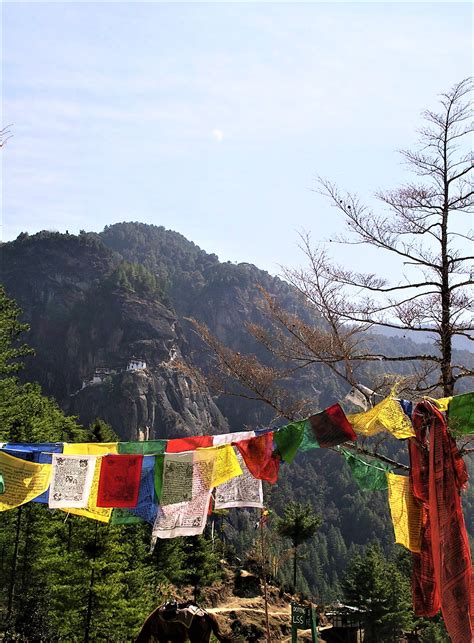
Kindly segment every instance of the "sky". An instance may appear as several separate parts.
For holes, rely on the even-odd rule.
[[[472,73],[472,7],[467,3],[159,3],[3,2],[2,121],[14,134],[2,150],[2,239],[13,240],[22,230],[31,233],[44,229],[75,232],[81,229],[97,231],[119,221],[141,221],[174,229],[224,261],[251,262],[276,275],[282,265],[295,266],[305,262],[298,245],[298,232],[309,231],[315,243],[327,240],[343,228],[336,210],[315,190],[317,174],[332,180],[370,202],[375,190],[394,187],[410,179],[397,150],[415,145],[422,110],[437,107],[438,94]],[[357,249],[330,245],[336,259],[362,265],[376,258]]]

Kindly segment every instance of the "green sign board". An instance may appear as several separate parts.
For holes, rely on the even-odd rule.
[[[310,629],[310,608],[306,606],[299,605],[295,603],[292,603],[291,622],[298,629]]]
[[[312,636],[312,640],[314,643],[318,642],[316,626],[316,616],[313,608],[308,606],[291,603],[291,616],[292,638],[293,643],[297,641],[297,630],[306,630],[311,629]]]

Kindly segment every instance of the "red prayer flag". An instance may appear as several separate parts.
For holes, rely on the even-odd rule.
[[[132,508],[136,507],[138,500],[140,485],[143,455],[116,455],[112,454],[103,456],[101,466],[97,498],[97,507]]]
[[[471,643],[473,635],[472,611],[472,566],[470,550],[462,511],[459,491],[465,484],[468,477],[464,463],[454,440],[448,433],[444,416],[427,400],[416,405],[413,417],[413,423],[416,437],[409,440],[410,476],[413,494],[422,502],[421,552],[413,554],[412,592],[415,615],[432,617],[441,609],[448,633],[454,643]],[[429,449],[427,436],[429,430]]]
[[[198,448],[205,448],[213,446],[213,440],[212,436],[190,436],[185,438],[171,439],[167,441],[166,452],[171,453],[177,453],[196,450]]]
[[[307,418],[314,437],[317,441],[320,447],[325,448],[332,447],[347,441],[355,441],[357,436],[339,404],[334,405],[315,415]]]
[[[268,432],[257,437],[250,438],[250,439],[236,442],[236,445],[240,452],[250,473],[257,479],[265,480],[273,484],[277,482],[280,462],[280,458],[278,454],[273,452],[273,432]]]

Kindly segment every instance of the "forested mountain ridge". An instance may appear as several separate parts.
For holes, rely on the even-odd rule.
[[[257,283],[276,296],[286,308],[300,310],[301,302],[289,285],[250,264],[223,263],[177,233],[159,227],[136,223],[123,223],[107,227],[102,233],[82,233],[78,236],[44,232],[32,236],[22,235],[14,242],[2,245],[3,281],[9,295],[16,299],[31,327],[28,341],[36,350],[36,357],[27,360],[24,378],[39,381],[47,394],[54,395],[65,410],[78,416],[85,425],[98,416],[108,421],[121,439],[136,439],[141,430],[150,438],[177,436],[187,433],[214,433],[268,424],[273,419],[271,411],[259,403],[235,397],[214,399],[202,379],[194,374],[194,367],[209,368],[208,357],[186,318],[191,316],[205,323],[222,341],[243,353],[255,353],[267,360],[264,349],[246,332],[245,322],[264,322],[258,303],[260,296]],[[377,537],[388,552],[394,539],[385,496],[380,492],[360,492],[340,456],[324,449],[299,456],[293,464],[282,467],[279,482],[266,493],[269,503],[280,514],[289,499],[310,500],[314,509],[323,515],[324,522],[313,541],[307,545],[300,587],[325,601],[339,596],[339,578],[355,550]],[[313,400],[315,412],[341,399],[348,389],[317,367],[292,384]],[[227,535],[240,554],[247,551],[254,537],[253,518],[245,511],[235,511],[227,524]],[[409,350],[411,342],[376,337],[372,340],[388,352]],[[82,385],[99,367],[116,370],[97,385]],[[146,370],[126,371],[127,362],[134,356],[146,361]],[[289,570],[284,565],[280,573],[283,580],[289,581]],[[472,359],[472,354],[464,352],[461,359]]]

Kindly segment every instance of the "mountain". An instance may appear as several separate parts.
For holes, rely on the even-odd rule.
[[[36,349],[36,356],[27,360],[23,377],[40,382],[46,394],[54,396],[65,410],[87,424],[99,416],[109,422],[121,439],[168,437],[201,433],[217,433],[272,423],[272,411],[259,402],[238,397],[214,396],[198,372],[212,368],[209,357],[187,318],[192,317],[206,324],[219,339],[242,354],[252,353],[271,364],[269,354],[246,332],[245,323],[266,323],[259,306],[257,283],[276,296],[285,308],[308,316],[297,294],[287,283],[250,264],[223,263],[177,233],[163,228],[139,223],[122,223],[106,227],[100,234],[81,232],[78,236],[47,232],[34,235],[21,234],[16,241],[2,245],[2,279],[9,295],[16,299],[31,327],[28,342]],[[278,484],[266,490],[267,501],[279,515],[289,500],[310,501],[314,508],[325,519],[313,542],[307,546],[300,586],[326,601],[338,596],[338,580],[352,554],[376,537],[387,550],[393,545],[393,535],[384,493],[360,492],[339,454],[323,449],[299,455],[291,466],[282,466]],[[288,383],[301,395],[312,398],[315,412],[343,398],[347,389],[317,366]],[[238,510],[230,514],[227,524],[227,536],[234,544],[238,555],[245,556],[254,538],[252,512]],[[374,336],[371,341],[390,354],[414,350],[411,340]],[[284,565],[281,572],[283,580],[290,583],[290,570]],[[403,456],[403,444],[393,442],[391,449]],[[474,505],[470,496],[467,507],[471,516]],[[460,358],[473,361],[471,353],[463,353]]]

